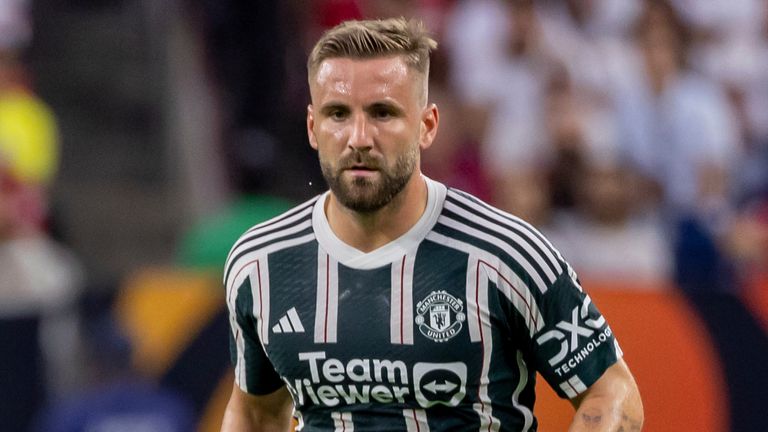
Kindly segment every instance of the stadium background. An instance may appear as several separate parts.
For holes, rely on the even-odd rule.
[[[0,275],[50,273],[54,280],[0,292],[4,306],[28,295],[28,305],[0,307],[0,426],[12,431],[69,421],[84,393],[105,399],[123,390],[126,377],[148,381],[147,391],[165,394],[184,408],[164,411],[205,431],[217,430],[230,385],[226,316],[218,268],[229,245],[245,227],[325,189],[303,127],[307,99],[304,62],[307,48],[322,30],[345,18],[405,15],[423,17],[442,44],[433,61],[433,97],[440,104],[443,121],[434,153],[425,155],[426,175],[473,192],[538,224],[575,264],[584,284],[617,333],[644,395],[647,431],[756,431],[765,429],[764,395],[768,380],[768,125],[768,7],[762,0],[670,2],[679,19],[665,18],[665,2],[640,0],[526,2],[493,0],[319,0],[315,1],[179,0],[4,0],[0,5],[0,68],[37,103],[29,115],[0,89],[1,202],[20,208],[14,223],[25,236],[45,239],[56,252],[27,255],[27,266],[0,258]],[[632,158],[632,144],[623,141],[644,118],[613,92],[610,69],[623,61],[622,52],[644,48],[663,36],[642,32],[661,21],[680,37],[674,49],[689,52],[682,70],[695,72],[707,89],[689,96],[706,113],[689,123],[724,138],[710,161],[728,181],[704,206],[685,196],[672,203],[663,171],[696,163],[666,144],[654,149],[657,158],[675,161],[663,169]],[[537,410],[543,432],[565,430],[571,408],[543,387]],[[597,184],[632,184],[631,189],[594,197],[573,185],[588,177]],[[14,231],[0,230],[3,253],[19,245]],[[601,259],[581,260],[569,248]],[[31,132],[13,135],[10,123]],[[686,218],[668,209],[683,207]],[[597,3],[603,15],[588,12]]]

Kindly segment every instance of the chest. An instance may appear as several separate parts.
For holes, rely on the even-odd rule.
[[[261,308],[256,317],[269,331],[265,351],[276,370],[288,384],[296,399],[307,405],[334,406],[338,404],[413,402],[425,407],[431,404],[455,405],[473,385],[482,366],[484,353],[481,341],[470,336],[470,316],[478,320],[475,285],[469,283],[472,279],[466,255],[450,250],[426,246],[413,255],[406,255],[375,269],[354,269],[337,262],[327,253],[319,250],[313,258],[279,257],[270,260],[269,277],[269,308]]]

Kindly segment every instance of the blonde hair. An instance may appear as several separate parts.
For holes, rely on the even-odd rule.
[[[403,55],[408,66],[427,76],[429,72],[429,53],[437,47],[437,42],[431,38],[426,28],[421,21],[400,17],[381,20],[347,21],[340,24],[325,32],[314,47],[309,56],[307,65],[308,75],[311,80],[320,64],[325,60],[331,58],[356,58],[361,59],[397,55]]]

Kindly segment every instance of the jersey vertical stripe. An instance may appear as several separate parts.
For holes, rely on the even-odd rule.
[[[441,216],[438,220],[439,224],[449,227],[492,245],[498,248],[511,257],[521,266],[530,279],[531,278],[541,293],[546,293],[548,286],[544,281],[541,276],[521,254],[506,242],[497,238],[463,224],[455,220],[447,218],[446,216]]]
[[[563,259],[559,252],[538,230],[528,223],[519,218],[495,208],[467,193],[453,189],[449,189],[447,196],[447,200],[465,207],[465,208],[474,212],[480,217],[492,223],[497,223],[504,224],[507,228],[515,230],[523,236],[542,253],[552,267],[555,272],[559,274],[563,271],[561,264],[560,264]]]
[[[428,432],[430,431],[427,419],[426,411],[422,409],[403,409],[403,415],[405,420],[406,428],[406,432]]]
[[[507,266],[503,263],[497,262],[499,268],[491,267],[500,275],[504,275],[504,279],[498,278],[493,279],[497,287],[514,306],[528,325],[529,334],[532,335],[541,329],[544,325],[540,310],[535,299],[527,285]],[[496,259],[489,253],[470,244],[443,235],[433,231],[427,235],[427,239],[446,246],[462,251],[487,263],[492,262]],[[474,343],[480,340],[479,328],[473,328],[472,318],[468,316],[470,335]],[[468,314],[482,313],[468,306]]]
[[[470,337],[470,342],[481,342],[481,337],[480,316],[480,311],[477,302],[468,301],[473,298],[472,294],[477,287],[479,287],[479,279],[478,281],[479,272],[472,269],[479,269],[479,261],[476,255],[470,254],[469,253],[466,276],[467,320]]]
[[[227,292],[237,291],[242,283],[249,278],[252,269],[257,261],[256,254],[252,256],[247,257],[247,260],[243,260],[243,263],[238,266],[233,278],[227,285]]]
[[[349,412],[332,412],[331,416],[334,422],[334,432],[354,432],[354,427],[352,419],[352,414]]]
[[[266,256],[256,261],[255,270],[252,274],[252,281],[251,286],[253,291],[254,305],[253,313],[257,318],[257,332],[260,340],[263,345],[269,344],[269,332],[270,296],[270,289],[267,258]]]
[[[519,402],[519,398],[521,393],[528,383],[528,369],[523,357],[523,352],[518,350],[517,355],[517,361],[520,380],[512,396],[512,405],[523,415],[524,421],[524,425],[520,432],[528,432],[533,424],[533,412],[527,407]]]
[[[568,397],[572,398],[577,396],[588,389],[586,387],[578,376],[573,376],[567,380],[560,383],[560,387]]]
[[[237,262],[250,252],[257,250],[281,239],[306,230],[311,233],[311,215],[312,207],[310,206],[301,212],[297,213],[290,217],[282,219],[273,225],[266,227],[262,227],[262,225],[257,225],[247,237],[242,238],[234,245],[229,254],[225,265],[224,280],[225,285],[229,283],[229,278]]]
[[[227,294],[227,304],[229,311],[229,315],[230,326],[236,349],[235,377],[235,381],[241,388],[245,390],[245,382],[244,378],[245,362],[244,354],[245,348],[245,343],[243,335],[243,330],[237,321],[236,307],[237,299],[237,289],[232,289]]]
[[[472,404],[480,419],[480,426],[479,431],[486,432],[498,432],[500,425],[499,420],[493,416],[491,400],[488,391],[490,380],[489,374],[491,358],[493,350],[493,343],[488,296],[489,285],[488,274],[484,270],[480,259],[470,259],[474,266],[471,270],[477,273],[475,286],[467,286],[467,302],[475,304],[475,308],[478,312],[476,317],[483,354],[478,390],[478,402]]]
[[[413,284],[413,272],[415,259],[415,255],[404,255],[402,259],[393,263],[391,267],[390,331],[391,343],[413,345],[413,296],[412,292]]]
[[[299,236],[289,237],[282,241],[273,243],[263,248],[252,251],[242,256],[234,265],[232,269],[232,276],[226,282],[227,292],[238,287],[248,276],[255,262],[259,257],[268,255],[276,251],[309,242],[315,239],[314,235],[310,232],[305,234]]]
[[[544,324],[538,307],[535,307],[535,300],[532,296],[530,290],[520,290],[515,286],[522,286],[522,282],[512,270],[505,266],[499,264],[498,268],[492,263],[485,261],[480,262],[486,271],[491,272],[496,276],[493,279],[497,287],[514,306],[519,311],[526,311],[523,315],[525,319],[525,324],[529,328],[531,336],[541,329]]]
[[[269,308],[269,274],[267,256],[275,251],[309,242],[314,240],[314,234],[310,233],[299,237],[290,238],[284,241],[271,244],[267,247],[247,254],[233,267],[235,272],[227,283],[227,302],[231,314],[230,321],[237,354],[235,369],[236,382],[246,391],[245,342],[242,329],[237,321],[237,309],[238,297],[242,289],[247,289],[251,298],[252,306],[252,315],[256,320],[256,332],[262,347],[269,342],[268,314]]]
[[[258,237],[247,243],[243,243],[235,252],[231,259],[228,263],[225,271],[224,282],[226,286],[238,283],[233,281],[233,274],[237,274],[241,267],[239,263],[250,261],[249,257],[266,254],[265,249],[275,244],[297,237],[302,237],[309,234],[314,239],[314,235],[311,230],[311,219],[307,218],[296,224],[279,231],[271,233],[262,237]],[[268,250],[276,250],[274,247]]]
[[[314,341],[317,343],[337,343],[338,308],[338,262],[334,259],[324,250],[318,246],[317,283],[315,324],[314,333]]]

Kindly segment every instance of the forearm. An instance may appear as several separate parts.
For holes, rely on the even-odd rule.
[[[270,395],[258,397],[244,394],[236,388],[227,405],[222,423],[221,432],[287,432],[291,430],[291,421],[292,405],[287,391],[283,388]]]
[[[625,400],[624,403],[611,400],[603,400],[596,398],[585,400],[577,410],[568,432],[580,432],[584,431],[595,432],[601,431],[610,432],[630,432],[641,431],[643,422],[643,414],[642,409],[637,408],[640,404]]]
[[[644,418],[642,401],[637,385],[623,360],[619,360],[616,364],[609,368],[599,380],[595,383],[582,395],[571,401],[576,408],[576,413],[568,432],[596,432],[600,431],[611,432],[623,432],[640,431],[642,427]]]
[[[260,416],[255,416],[227,408],[225,412],[224,418],[222,423],[221,432],[286,432],[290,431],[290,417]]]

